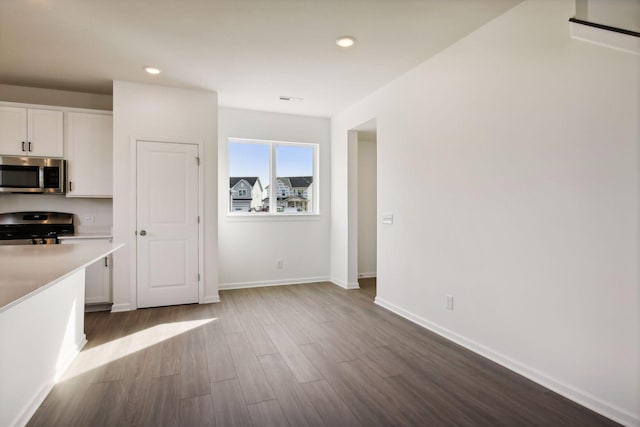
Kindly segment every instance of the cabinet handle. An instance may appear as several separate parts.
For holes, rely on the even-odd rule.
[[[31,152],[32,152],[32,142],[29,141],[28,144],[28,151]]]
[[[22,149],[21,147],[22,152],[25,152],[25,141],[22,141]]]
[[[70,192],[74,191],[72,189],[72,181],[69,181],[69,192]]]
[[[106,256],[104,259],[104,266],[107,267],[108,267],[108,259]]]

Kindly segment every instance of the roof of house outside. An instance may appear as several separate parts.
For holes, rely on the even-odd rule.
[[[230,177],[230,188],[233,188],[239,181],[244,180],[248,182],[252,188],[255,184],[256,180],[258,180],[258,177]]]
[[[313,178],[312,176],[302,176],[300,177],[278,177],[277,179],[281,181],[291,188],[308,187],[312,184]]]

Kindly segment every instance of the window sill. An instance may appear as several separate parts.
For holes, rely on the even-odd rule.
[[[285,222],[292,221],[319,221],[321,217],[321,214],[289,214],[285,213],[277,214],[249,214],[227,213],[225,216],[228,222],[262,222],[281,221]]]

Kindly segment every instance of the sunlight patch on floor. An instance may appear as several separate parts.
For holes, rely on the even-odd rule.
[[[62,377],[60,381],[65,381],[117,360],[123,358],[177,336],[217,320],[217,318],[174,322],[157,325],[82,351],[67,371]]]

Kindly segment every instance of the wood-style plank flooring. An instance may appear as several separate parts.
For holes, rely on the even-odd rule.
[[[86,313],[86,328],[89,342],[31,420],[29,426],[333,426],[608,426],[617,424],[373,304],[375,280],[361,280],[362,289],[346,291],[327,283],[227,291],[221,292],[222,303],[154,308],[122,313]]]

